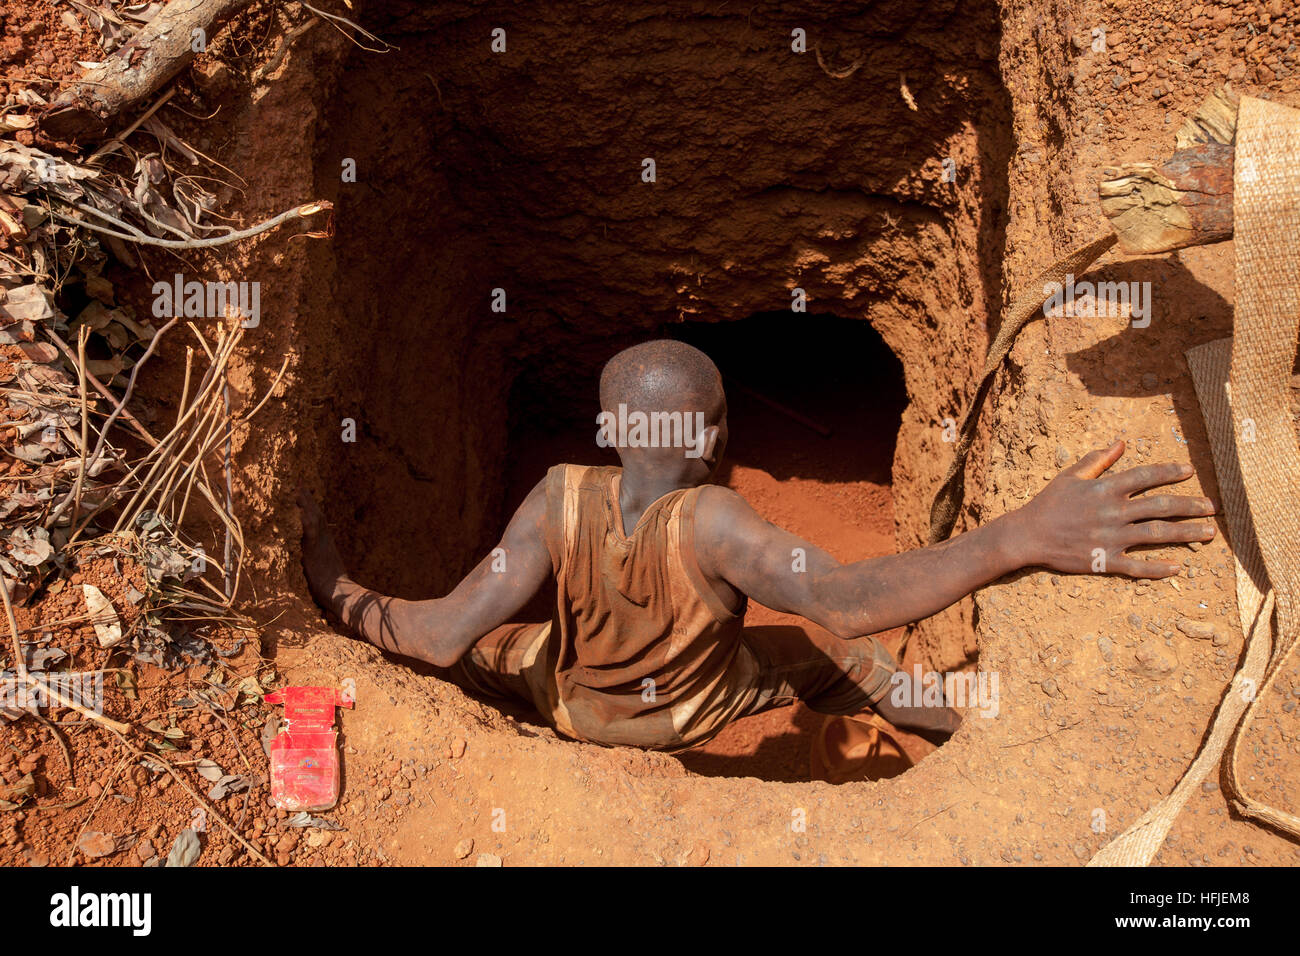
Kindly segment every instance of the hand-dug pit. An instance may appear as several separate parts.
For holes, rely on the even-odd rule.
[[[932,492],[948,460],[940,422],[959,413],[964,387],[987,342],[987,316],[998,309],[1010,122],[996,66],[998,26],[994,5],[932,9],[921,19],[907,3],[877,5],[867,12],[823,9],[640,15],[632,8],[514,9],[503,25],[484,13],[458,17],[397,3],[370,5],[373,21],[400,50],[379,59],[357,51],[323,84],[313,192],[337,202],[338,236],[304,250],[311,273],[297,304],[299,460],[315,473],[353,574],[371,586],[410,598],[443,595],[496,541],[506,515],[550,463],[602,460],[593,440],[598,368],[617,349],[656,335],[682,336],[713,354],[728,379],[733,436],[726,479],[766,515],[848,560],[920,543]],[[731,737],[682,761],[700,774],[805,781],[808,715],[793,708],[733,727]],[[976,655],[968,608],[958,607],[915,630],[908,652],[936,669],[968,666]],[[518,58],[494,58],[484,37],[504,25]],[[806,55],[790,50],[791,15],[812,37]],[[340,442],[344,419],[355,421],[357,442]],[[339,180],[346,160],[356,160],[356,183]],[[921,122],[908,98],[934,104]],[[852,83],[832,76],[858,60]],[[863,88],[889,93],[864,104]]]

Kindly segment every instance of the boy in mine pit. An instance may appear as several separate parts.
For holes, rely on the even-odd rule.
[[[915,693],[914,680],[872,635],[937,613],[979,588],[1025,567],[1159,579],[1178,573],[1180,565],[1135,557],[1128,549],[1212,539],[1214,503],[1201,497],[1141,493],[1190,478],[1191,465],[1150,464],[1112,473],[1125,444],[1093,451],[1055,476],[1029,504],[947,541],[912,551],[843,564],[815,545],[760,518],[741,495],[712,483],[728,442],[727,404],[720,373],[706,354],[682,342],[656,339],[614,354],[601,373],[597,442],[616,449],[622,467],[555,465],[526,497],[496,547],[444,598],[410,601],[379,594],[350,579],[314,500],[304,493],[304,566],[313,596],[350,629],[381,648],[433,664],[441,676],[480,696],[522,699],[564,737],[590,742],[678,752],[704,744],[736,719],[800,701],[826,718],[815,747],[828,780],[840,781],[878,775],[891,758],[908,762],[879,720],[939,744],[957,731],[962,719],[950,700]],[[807,626],[744,627],[750,600],[807,618]],[[549,622],[519,622],[517,614],[553,578],[557,596]]]

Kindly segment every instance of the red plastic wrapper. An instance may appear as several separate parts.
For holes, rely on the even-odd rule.
[[[333,808],[339,799],[341,762],[337,744],[337,732],[334,728],[334,707],[353,708],[353,695],[330,687],[297,686],[285,688],[264,696],[264,702],[284,705],[284,726],[270,744],[271,798],[275,807],[291,811],[321,811]]]

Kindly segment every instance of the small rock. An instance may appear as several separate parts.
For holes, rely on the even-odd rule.
[[[150,841],[146,840],[142,840],[135,846],[135,855],[142,861],[147,861],[156,855],[156,849]]]
[[[110,834],[98,831],[86,831],[77,842],[77,849],[87,857],[93,859],[110,855],[116,851],[116,839]]]
[[[466,751],[467,743],[463,738],[455,738],[451,743],[448,749],[448,756],[453,759],[458,759],[463,756]]]
[[[1151,677],[1162,677],[1172,672],[1177,665],[1177,658],[1171,649],[1165,646],[1163,642],[1156,638],[1149,638],[1139,646],[1135,654],[1135,663],[1133,670],[1141,675]]]
[[[1060,696],[1060,691],[1056,681],[1052,678],[1047,678],[1041,682],[1041,689],[1048,697],[1056,698]]]
[[[680,865],[687,866],[704,866],[710,857],[710,847],[706,844],[702,842],[698,842],[689,852],[683,855],[679,862]]]
[[[474,842],[472,838],[468,838],[459,842],[455,847],[453,851],[455,858],[460,859],[465,859],[472,853],[474,846]]]
[[[1185,618],[1180,618],[1177,623],[1177,629],[1190,638],[1197,640],[1213,640],[1216,635],[1216,628],[1212,623],[1200,622]]]
[[[502,858],[494,854],[482,853],[478,857],[476,861],[476,867],[502,867]]]

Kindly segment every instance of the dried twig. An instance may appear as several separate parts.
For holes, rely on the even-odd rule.
[[[75,527],[79,515],[82,491],[87,465],[88,425],[85,346],[89,331],[89,326],[83,326],[79,329],[78,342],[78,373],[81,420],[81,460],[73,492],[73,513],[71,524]]]
[[[861,67],[865,59],[860,57],[847,67],[841,70],[833,70],[828,67],[821,53],[819,44],[815,44],[814,49],[818,65],[826,75],[836,79],[843,79],[849,77]]]
[[[0,595],[3,599],[7,620],[10,629],[15,660],[15,669],[20,678],[25,680],[28,676],[25,657],[22,651],[18,628],[9,593],[9,580],[0,577]]]
[[[139,436],[152,446],[156,446],[158,442],[133,415],[123,410],[120,416],[126,421],[133,426]],[[77,362],[77,357],[69,345],[55,332],[46,326],[45,332],[71,362]],[[102,396],[114,403],[118,402],[116,396],[93,375],[86,371],[87,380]]]
[[[56,741],[60,746],[71,785],[76,784],[71,751],[67,741],[62,732],[53,722],[39,713],[34,711],[33,716],[50,730]]]
[[[363,50],[375,53],[385,53],[397,48],[364,29],[354,22],[344,17],[321,10],[302,0],[302,6],[316,15],[329,21],[337,30]],[[372,49],[359,41],[338,24],[345,24],[367,39],[383,45],[384,49]]]
[[[71,865],[80,839],[85,830],[110,792],[112,785],[123,768],[129,760],[129,757],[121,760],[115,767],[104,784],[96,801],[87,815],[69,847],[68,864]]]
[[[221,25],[248,5],[251,0],[176,0],[167,5],[139,30],[134,37],[57,97],[39,120],[42,129],[56,140],[76,140],[101,135],[115,118],[151,96],[193,61],[197,51],[192,41],[193,30],[201,29],[206,36],[212,36]]]
[[[131,232],[116,231],[65,214],[57,210],[52,210],[54,216],[63,222],[129,242],[171,249],[209,248],[249,238],[276,228],[288,222],[306,219],[320,212],[332,210],[333,204],[326,200],[318,200],[288,210],[255,226],[216,237],[181,240],[167,240],[145,234],[126,223],[116,220],[118,226]],[[113,219],[108,214],[80,203],[70,203],[74,208],[97,215],[106,219]]]
[[[223,461],[225,484],[225,501],[227,513],[234,514],[233,487],[231,469],[232,447],[233,445],[229,374],[223,374],[223,387],[222,394],[225,417],[224,428],[225,435]],[[228,524],[225,531],[223,554],[223,576],[227,600],[233,598],[232,553],[232,533],[231,528]]]
[[[113,152],[120,146],[124,144],[125,140],[169,101],[176,92],[176,88],[172,87],[135,121],[129,126],[100,147],[85,161],[86,165],[90,165],[109,153]]]
[[[90,458],[91,463],[97,462],[107,441],[110,427],[122,414],[133,393],[140,370],[153,353],[161,337],[178,321],[180,317],[175,317],[154,333],[145,352],[133,368],[123,396],[101,427],[98,441],[94,451]],[[51,514],[46,523],[46,528],[53,528],[58,519],[71,501],[80,495],[80,481],[85,468],[84,457],[82,471],[78,476],[78,484]],[[83,401],[84,399],[84,376],[86,375],[84,359],[84,334],[80,343],[81,347],[79,367],[83,378]],[[83,416],[83,457],[85,438],[85,420]],[[75,517],[73,521],[74,527],[76,523]]]

